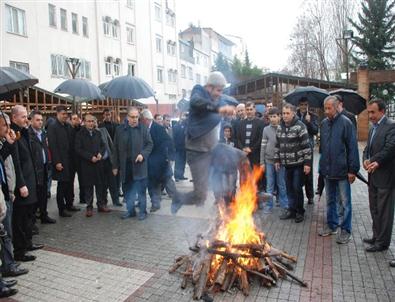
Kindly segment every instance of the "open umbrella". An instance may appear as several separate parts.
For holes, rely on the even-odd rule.
[[[366,103],[366,99],[359,95],[356,91],[348,89],[339,89],[328,92],[331,95],[338,95],[343,99],[343,103],[346,110],[351,112],[356,115],[360,114],[363,111],[367,108]]]
[[[103,93],[106,97],[110,97],[114,99],[125,99],[132,100],[151,97],[155,95],[155,93],[151,87],[142,79],[131,75],[124,76],[118,77],[110,81],[103,89]]]
[[[0,94],[6,93],[15,90],[32,86],[38,83],[38,79],[27,73],[16,69],[11,67],[0,67]]]
[[[285,101],[296,106],[298,106],[301,99],[306,99],[310,107],[320,108],[323,107],[323,102],[326,97],[330,94],[325,90],[312,86],[307,86],[305,87],[298,87],[292,91],[290,92],[284,97]]]
[[[95,85],[89,81],[84,79],[70,79],[61,83],[54,91],[54,92],[58,93],[67,94],[73,97],[77,97],[81,100],[86,101],[90,100],[103,99],[100,89]]]

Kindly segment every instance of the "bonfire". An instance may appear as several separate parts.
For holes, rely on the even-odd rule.
[[[290,272],[293,268],[292,264],[297,263],[297,258],[275,248],[268,242],[263,232],[256,226],[253,215],[257,207],[257,191],[256,182],[261,177],[263,170],[257,167],[253,171],[247,171],[242,184],[233,201],[229,206],[224,203],[218,203],[218,216],[215,225],[204,236],[199,233],[195,244],[190,248],[191,254],[178,257],[168,272],[173,273],[179,270],[182,276],[181,288],[185,289],[191,283],[194,287],[193,298],[197,300],[219,292],[224,292],[236,287],[248,296],[253,278],[262,286],[269,287],[275,286],[280,278],[291,278],[306,288],[307,284]]]

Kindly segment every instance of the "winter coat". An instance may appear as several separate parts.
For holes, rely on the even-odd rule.
[[[32,150],[32,155],[35,165],[37,177],[37,184],[42,186],[47,183],[48,171],[48,163],[49,159],[48,152],[47,138],[46,134],[43,130],[41,136],[41,142],[36,133],[32,127],[29,127],[28,130],[31,142]],[[45,164],[44,162],[43,151],[45,158]]]
[[[299,116],[300,121],[302,121],[306,126],[312,149],[314,146],[314,136],[318,134],[319,127],[318,123],[318,119],[317,115],[312,112],[309,112],[310,117],[310,121],[308,122],[305,118],[306,114],[302,114],[298,109],[297,114],[298,118]]]
[[[174,125],[173,130],[173,138],[175,149],[178,150],[182,151],[185,150],[185,138],[186,126],[186,122],[184,121],[180,121]]]

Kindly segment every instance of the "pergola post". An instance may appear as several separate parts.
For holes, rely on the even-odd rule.
[[[367,67],[368,66],[359,66],[357,73],[358,91],[358,93],[368,101],[369,101],[370,97],[369,86],[369,71]],[[369,123],[367,110],[362,111],[358,116],[358,140],[362,141],[366,141],[368,138]]]

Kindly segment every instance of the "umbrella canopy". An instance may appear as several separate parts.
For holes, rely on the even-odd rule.
[[[177,107],[179,111],[184,112],[188,112],[190,107],[190,105],[189,101],[184,98],[182,99],[177,103]]]
[[[14,90],[29,87],[34,85],[38,83],[38,79],[29,74],[11,67],[0,67],[0,94],[6,93]]]
[[[323,107],[323,102],[326,97],[330,94],[325,90],[312,86],[307,86],[305,87],[298,87],[292,91],[290,92],[284,97],[285,101],[296,106],[298,106],[301,99],[306,99],[310,107],[320,108]]]
[[[355,115],[359,114],[367,108],[366,103],[366,99],[359,95],[356,91],[348,89],[336,89],[338,90],[329,91],[330,95],[339,95],[343,100],[344,108],[348,111],[349,111]]]
[[[105,87],[109,82],[105,82],[99,85],[98,86],[98,87],[103,93],[103,90]]]
[[[220,102],[227,104],[226,105],[236,106],[240,103],[233,97],[225,94],[222,94],[220,100]]]
[[[100,89],[95,85],[89,81],[84,79],[69,79],[60,84],[54,91],[54,92],[58,93],[67,94],[71,96],[81,98],[81,100],[90,100],[103,99]]]
[[[156,95],[153,90],[144,80],[134,76],[128,75],[127,76],[123,76],[115,78],[109,82],[103,89],[103,93],[106,97],[110,97],[114,99],[130,99],[128,100],[146,98]]]

